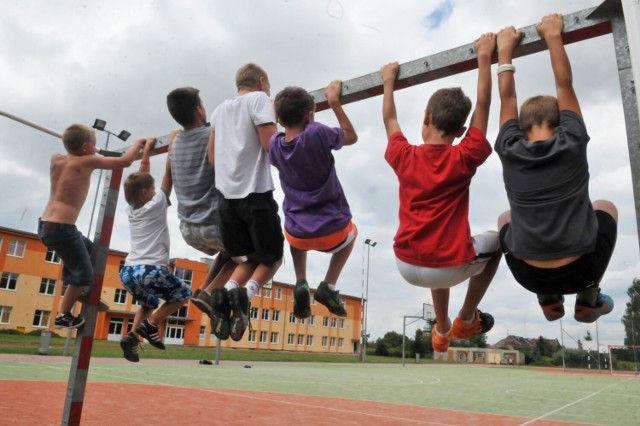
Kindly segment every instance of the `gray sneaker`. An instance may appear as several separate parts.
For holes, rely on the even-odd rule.
[[[242,287],[229,290],[229,304],[233,312],[231,317],[230,328],[230,336],[235,341],[241,340],[249,322],[249,310],[250,306],[246,288]]]
[[[295,316],[299,318],[307,318],[311,315],[310,302],[310,294],[308,282],[304,279],[299,279],[296,283],[295,287],[293,291],[293,301],[294,305],[293,310]]]
[[[339,290],[331,290],[326,282],[322,281],[319,285],[314,295],[314,299],[318,302],[326,306],[329,311],[334,314],[343,317],[348,315],[345,309],[339,296]]]
[[[211,330],[218,339],[222,340],[226,340],[229,338],[230,328],[230,318],[231,308],[229,302],[229,296],[226,288],[215,288],[212,292],[210,300],[212,304],[212,313],[210,316]]]
[[[212,313],[212,308],[211,295],[207,294],[204,290],[197,289],[192,296],[190,300],[193,304],[195,306],[204,313],[211,317]]]
[[[159,331],[157,326],[151,324],[148,320],[144,320],[135,330],[138,334],[144,338],[153,346],[161,350],[165,350],[165,346],[159,334]]]

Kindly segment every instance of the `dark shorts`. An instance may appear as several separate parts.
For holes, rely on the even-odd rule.
[[[39,220],[38,225],[38,234],[42,242],[50,249],[54,250],[63,262],[62,279],[63,283],[74,286],[89,286],[93,284],[93,266],[91,257],[93,245],[91,241],[80,233],[75,225],[50,222]]]
[[[509,224],[502,227],[500,231],[500,243],[505,254],[505,259],[516,281],[526,289],[537,294],[547,294],[552,295],[578,293],[589,287],[597,286],[604,275],[615,246],[617,235],[617,224],[611,215],[603,211],[595,211],[598,223],[598,230],[596,246],[593,252],[585,254],[570,264],[556,268],[540,268],[532,266],[508,253],[504,248],[504,240]]]
[[[219,212],[221,220],[221,229],[222,239],[227,255],[232,258],[250,255],[255,253],[258,261],[263,264],[269,266],[283,258],[284,238],[280,218],[278,214],[278,206],[273,197],[272,191],[265,193],[253,193],[242,199],[229,199],[221,198],[219,204]]]
[[[135,265],[133,266],[124,266],[120,272],[120,277],[124,287],[133,296],[135,300],[141,303],[143,307],[154,309],[159,306],[159,298],[169,302],[184,301],[189,299],[191,295],[191,288],[179,278],[174,275],[164,266],[148,265]]]

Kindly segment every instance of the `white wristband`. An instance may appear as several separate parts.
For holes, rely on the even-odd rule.
[[[516,69],[516,67],[512,64],[502,64],[498,66],[497,71],[497,75],[501,74],[501,73],[510,71],[511,72],[515,73]]]

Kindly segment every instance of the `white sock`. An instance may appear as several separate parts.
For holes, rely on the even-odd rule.
[[[228,289],[226,290],[231,290],[237,288],[239,288],[239,284],[234,280],[230,280],[225,284],[224,288]]]
[[[260,289],[260,285],[254,280],[249,280],[246,285],[248,299],[251,300],[253,296],[257,294]]]
[[[336,289],[336,284],[331,284],[327,283],[328,288],[333,291],[337,290]]]
[[[461,320],[468,325],[472,325],[474,322],[476,318],[476,313],[475,311],[471,319],[469,320]]]

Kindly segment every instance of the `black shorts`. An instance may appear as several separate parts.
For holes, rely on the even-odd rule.
[[[221,230],[222,242],[229,257],[247,256],[255,253],[258,262],[269,266],[282,259],[283,255],[284,239],[281,222],[278,213],[278,206],[273,197],[272,191],[264,193],[253,193],[242,199],[229,199],[221,198],[219,204],[219,212],[221,220]]]
[[[537,294],[572,294],[580,292],[599,283],[605,272],[613,252],[617,236],[617,224],[613,217],[603,211],[597,210],[595,212],[598,223],[598,230],[595,248],[593,252],[585,254],[573,262],[564,266],[556,268],[540,268],[532,266],[510,254],[505,248],[504,239],[509,223],[502,227],[499,234],[501,244],[507,264],[517,282],[526,289]]]

